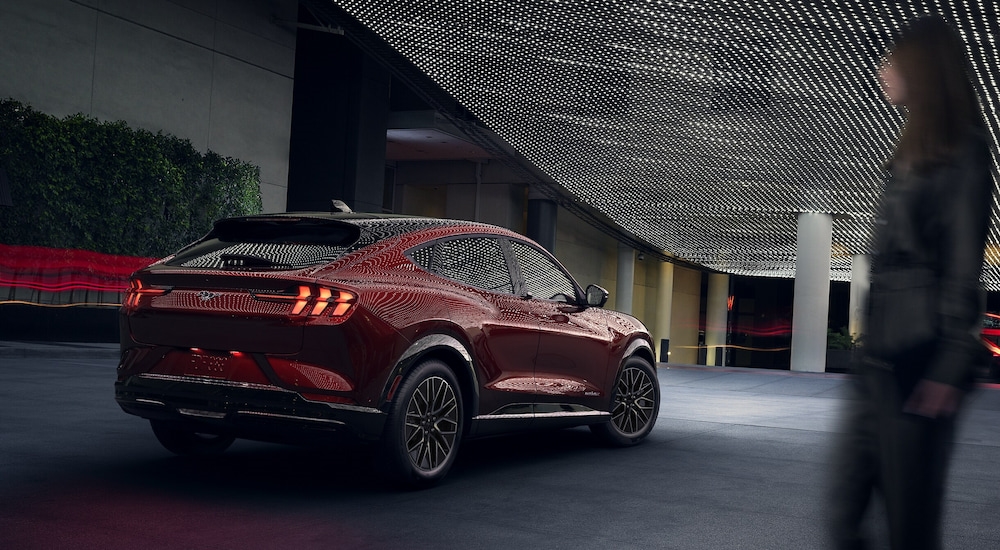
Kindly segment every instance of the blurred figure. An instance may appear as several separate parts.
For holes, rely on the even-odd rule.
[[[878,72],[887,101],[906,110],[906,121],[891,158],[887,162],[888,179],[875,232],[867,330],[854,384],[857,394],[845,412],[845,429],[835,453],[831,484],[831,531],[836,548],[867,548],[861,525],[873,493],[880,492],[885,504],[892,549],[940,548],[942,499],[955,424],[965,394],[971,389],[975,367],[985,352],[978,339],[983,311],[979,281],[992,199],[989,153],[982,116],[967,72],[965,47],[955,32],[939,17],[922,17],[911,22],[897,34]]]

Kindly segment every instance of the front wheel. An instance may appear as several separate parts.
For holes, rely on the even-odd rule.
[[[235,441],[235,437],[227,435],[209,434],[174,428],[168,423],[151,420],[151,426],[154,434],[163,447],[172,452],[179,455],[209,455],[222,453]]]
[[[642,441],[651,431],[656,421],[660,403],[660,394],[658,380],[653,366],[641,357],[630,357],[624,363],[615,384],[610,411],[612,417],[608,422],[591,426],[591,430],[601,439],[608,444],[621,447],[634,445]]]
[[[428,360],[414,368],[401,383],[389,412],[382,441],[382,456],[383,466],[389,476],[402,484],[413,487],[429,486],[444,478],[454,461],[460,442],[463,425],[463,406],[458,382],[451,370],[442,361]]]

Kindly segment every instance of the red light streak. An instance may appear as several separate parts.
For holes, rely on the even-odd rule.
[[[8,279],[0,277],[0,286],[7,287],[24,288],[37,291],[48,292],[63,292],[77,290],[86,290],[106,292],[122,292],[128,284],[118,284],[96,283],[84,281],[74,281],[55,283],[22,282],[14,279]]]
[[[57,294],[76,291],[121,293],[127,289],[129,274],[156,261],[158,259],[106,254],[83,250],[60,249],[32,246],[20,246],[0,244],[0,287]],[[13,303],[64,307],[72,305],[113,305],[100,302],[92,302],[83,297],[83,301],[75,301],[69,304],[43,304],[36,301],[20,299],[0,301],[7,304]]]
[[[50,308],[90,307],[117,307],[121,306],[121,302],[77,302],[62,304],[48,304],[33,302],[22,300],[0,300],[0,305],[23,305]]]
[[[982,341],[989,351],[995,356],[1000,355],[1000,346],[991,341],[987,339],[983,338]]]

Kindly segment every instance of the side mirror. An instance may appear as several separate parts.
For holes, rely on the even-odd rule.
[[[586,289],[586,302],[589,307],[603,307],[608,299],[609,295],[608,291],[598,285],[590,284]]]

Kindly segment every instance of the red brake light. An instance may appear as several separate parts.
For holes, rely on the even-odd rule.
[[[314,288],[306,285],[300,285],[296,294],[277,294],[253,293],[255,299],[266,301],[277,301],[294,302],[290,314],[295,316],[302,315],[309,317],[316,317],[325,316],[335,318],[344,318],[356,301],[356,296],[350,292],[323,287]],[[331,308],[331,303],[336,306]]]
[[[319,296],[310,314],[318,316],[324,311],[329,304],[332,293],[329,288],[321,287]]]
[[[129,287],[126,292],[124,303],[125,307],[131,309],[137,308],[143,296],[160,296],[166,294],[173,289],[170,287],[146,287],[140,279],[131,279]]]
[[[296,299],[295,305],[292,310],[292,315],[298,315],[305,309],[308,304],[311,297],[311,289],[307,286],[300,286],[298,295]]]
[[[341,291],[335,302],[337,305],[332,314],[333,317],[342,317],[348,312],[356,300],[356,296],[347,292]]]

